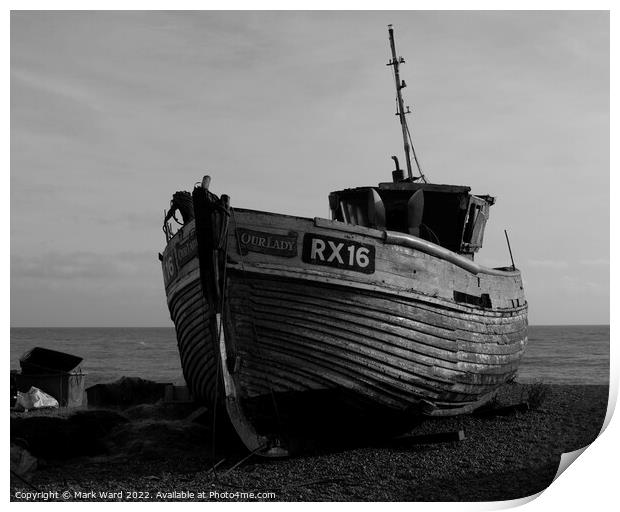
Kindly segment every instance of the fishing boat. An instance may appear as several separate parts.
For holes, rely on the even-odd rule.
[[[176,332],[184,376],[194,397],[212,407],[214,415],[220,406],[249,450],[267,456],[283,456],[295,451],[291,433],[317,428],[332,429],[343,418],[353,418],[356,430],[369,425],[399,425],[421,415],[444,416],[469,413],[487,402],[503,384],[514,378],[527,343],[527,308],[520,271],[513,264],[491,269],[477,263],[473,257],[481,247],[493,196],[472,194],[469,187],[429,183],[420,168],[407,125],[399,66],[405,61],[396,54],[393,27],[388,28],[399,120],[402,130],[407,176],[395,156],[391,182],[331,192],[329,199],[331,218],[307,218],[232,207],[229,196],[213,194],[208,175],[190,192],[175,192],[164,222],[166,247],[160,255],[169,310]],[[419,176],[413,176],[412,156]],[[174,231],[174,218],[180,226]]]

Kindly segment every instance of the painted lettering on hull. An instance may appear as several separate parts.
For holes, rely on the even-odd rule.
[[[197,241],[195,232],[192,228],[192,230],[187,238],[179,243],[176,247],[176,251],[177,259],[179,266],[183,266],[197,255]]]
[[[170,248],[170,250],[165,251],[163,255],[162,263],[162,267],[164,279],[164,284],[166,289],[170,283],[176,276],[178,272],[178,267],[175,253],[174,249]]]
[[[341,239],[320,235],[306,233],[304,237],[302,253],[302,260],[307,263],[350,270],[370,274],[375,272],[375,247],[371,245],[365,244],[350,240]]]
[[[182,233],[178,236],[182,237],[172,246],[169,246],[164,252],[162,260],[162,266],[164,278],[164,283],[166,287],[175,279],[180,269],[197,256],[197,243],[195,231],[193,228],[184,238]]]
[[[297,256],[297,233],[292,231],[285,235],[276,234],[251,230],[243,228],[237,228],[238,249],[241,255],[245,255],[249,252],[254,252],[290,258]]]

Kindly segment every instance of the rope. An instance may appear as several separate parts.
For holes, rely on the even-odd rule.
[[[186,191],[179,191],[174,193],[171,203],[171,210],[177,210],[181,213],[183,220],[183,224],[187,223],[194,218],[194,214],[192,198],[190,193]],[[175,221],[180,222],[175,218],[174,216]]]
[[[219,390],[219,383],[221,368],[221,358],[218,351],[217,358],[218,362],[216,374],[216,379],[214,391],[213,402],[213,409],[212,432],[212,462],[215,462],[216,431],[217,407],[217,402]],[[212,470],[217,481],[217,473],[216,469],[217,465],[213,465]],[[217,342],[219,345],[219,337]]]
[[[223,476],[226,476],[239,466],[244,462],[246,461],[258,452],[262,450],[267,447],[267,444],[263,444],[258,447],[240,460],[226,471]]]
[[[193,199],[190,193],[186,191],[178,191],[173,194],[168,212],[164,208],[164,222],[162,228],[166,236],[167,242],[173,236],[168,221],[172,218],[178,225],[182,226],[194,219]],[[182,222],[176,216],[177,211],[181,213],[182,217]]]

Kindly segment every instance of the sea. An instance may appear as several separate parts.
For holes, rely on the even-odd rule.
[[[24,353],[37,346],[69,353],[83,358],[80,369],[86,373],[86,387],[100,383],[113,381],[123,376],[138,377],[155,381],[183,385],[184,381],[173,328],[10,328],[10,347],[11,369],[20,369],[19,360]],[[529,342],[517,376],[517,381],[526,383],[539,381],[551,384],[608,384],[610,364],[610,327],[606,325],[571,326],[529,326],[528,331]]]

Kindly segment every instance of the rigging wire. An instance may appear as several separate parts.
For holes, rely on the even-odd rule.
[[[409,138],[411,148],[415,163],[421,178],[425,182],[423,183],[428,183],[425,176],[422,171],[416,153],[415,149],[409,129],[408,125],[406,124],[407,133]]]

